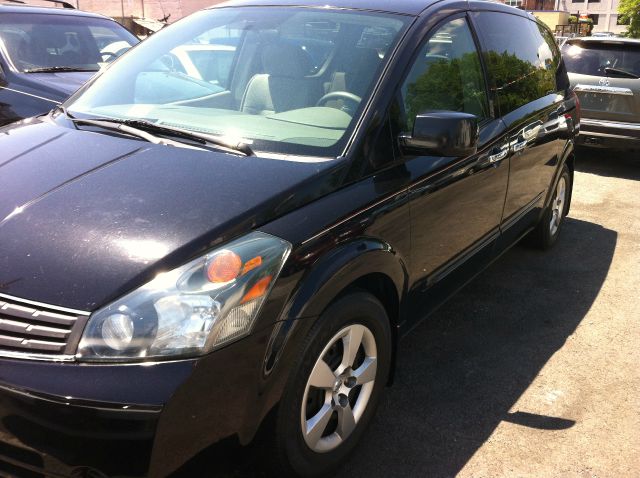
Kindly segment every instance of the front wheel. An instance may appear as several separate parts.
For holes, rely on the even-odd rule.
[[[530,235],[529,240],[530,244],[537,248],[545,250],[551,248],[556,241],[561,229],[561,227],[568,212],[572,189],[572,183],[570,171],[565,164],[556,183],[552,198],[539,223]]]
[[[337,468],[355,447],[373,416],[388,377],[391,359],[391,334],[389,321],[384,306],[373,296],[364,292],[357,292],[342,297],[326,309],[303,344],[301,358],[283,396],[276,421],[274,446],[278,475],[312,477],[327,475]]]

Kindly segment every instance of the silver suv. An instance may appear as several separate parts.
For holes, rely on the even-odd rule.
[[[582,109],[580,134],[577,139],[578,144],[619,149],[640,149],[640,40],[620,38],[592,38],[569,39],[561,49],[572,87],[579,97]]]

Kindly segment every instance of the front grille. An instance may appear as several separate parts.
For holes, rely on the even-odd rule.
[[[0,294],[0,355],[9,356],[31,356],[32,358],[71,359],[75,351],[79,337],[85,324],[88,313],[64,309],[59,307],[36,303]]]

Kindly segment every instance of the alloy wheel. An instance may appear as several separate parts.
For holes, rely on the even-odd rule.
[[[552,236],[556,234],[563,218],[566,199],[567,182],[565,177],[563,175],[558,182],[553,200],[551,206],[550,232]]]
[[[301,410],[301,424],[303,437],[308,447],[316,453],[325,453],[331,451],[344,442],[353,432],[365,411],[375,384],[377,368],[377,345],[373,334],[365,325],[353,324],[342,329],[330,340],[321,353],[314,366],[306,383]]]

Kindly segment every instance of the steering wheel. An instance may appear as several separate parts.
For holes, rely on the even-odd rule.
[[[344,105],[339,108],[337,108],[351,115],[357,108],[362,100],[362,98],[352,93],[345,91],[334,91],[326,94],[317,101],[316,106],[323,106],[330,101],[342,100],[348,103],[351,106]]]

